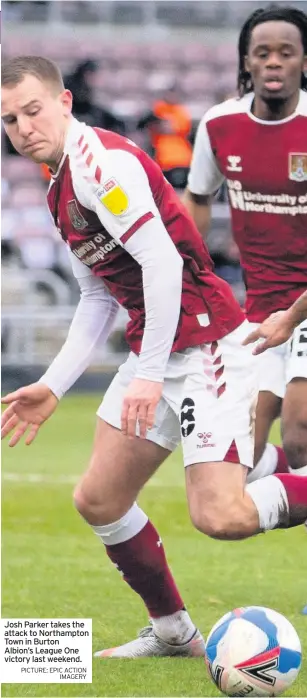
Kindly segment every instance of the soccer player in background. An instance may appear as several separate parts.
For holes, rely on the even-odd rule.
[[[223,182],[227,182],[234,237],[239,248],[246,286],[246,315],[255,327],[271,313],[287,308],[307,287],[307,19],[306,13],[290,7],[271,6],[257,10],[247,19],[240,33],[239,48],[238,98],[231,99],[210,109],[199,124],[188,183],[184,196],[186,206],[204,237],[209,227],[212,198]],[[255,468],[250,474],[251,479],[286,468],[286,459],[281,449],[266,443],[272,423],[280,413],[283,445],[289,465],[298,473],[306,475],[307,453],[307,333],[305,324],[295,330],[290,348],[287,344],[264,353],[258,360],[260,394],[256,413]]]
[[[5,396],[2,403],[8,405],[2,416],[2,437],[12,433],[10,446],[14,446],[26,433],[26,443],[30,445],[44,422],[52,415],[60,400],[90,363],[93,350],[106,341],[119,304],[127,308],[130,318],[126,336],[132,351],[112,382],[99,409],[90,465],[75,489],[74,498],[77,509],[105,546],[106,552],[131,588],[141,596],[153,624],[138,638],[119,647],[97,652],[100,657],[197,656],[204,654],[204,641],[189,615],[169,569],[159,534],[135,501],[141,489],[175,447],[182,441],[190,516],[195,527],[210,536],[221,539],[244,538],[269,529],[298,525],[307,518],[307,481],[292,474],[273,475],[245,487],[246,474],[253,462],[253,412],[257,395],[255,361],[250,348],[241,346],[250,328],[227,283],[213,275],[211,259],[193,221],[156,163],[132,142],[117,134],[90,127],[72,117],[72,95],[64,86],[59,69],[46,58],[21,56],[2,65],[2,116],[6,133],[19,153],[38,163],[47,162],[52,175],[47,201],[60,235],[66,243],[74,272],[82,293],[66,342],[40,381]],[[204,425],[211,436],[210,449],[203,437]]]

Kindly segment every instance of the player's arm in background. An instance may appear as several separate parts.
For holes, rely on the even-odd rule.
[[[182,200],[194,221],[203,238],[205,239],[209,230],[211,219],[211,214],[213,197],[224,181],[224,177],[218,167],[211,145],[206,123],[207,123],[207,115],[205,115],[198,126],[193,152],[187,187],[183,195]]]
[[[243,343],[245,345],[264,339],[265,341],[261,342],[254,348],[253,353],[258,354],[263,353],[266,349],[274,347],[284,343],[292,336],[293,330],[307,318],[307,291],[300,296],[288,310],[274,313],[261,323],[257,329],[250,333]]]
[[[289,318],[292,323],[294,328],[297,326],[307,318],[307,291],[305,291],[295,302],[289,309],[287,312]]]

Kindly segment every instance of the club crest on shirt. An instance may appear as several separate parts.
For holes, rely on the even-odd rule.
[[[299,182],[307,181],[307,153],[289,153],[289,179]]]
[[[100,202],[115,216],[119,216],[126,212],[128,208],[129,202],[128,196],[114,177],[104,182],[97,192],[98,197]]]
[[[73,200],[67,202],[67,210],[69,218],[73,226],[77,230],[82,230],[86,228],[88,224],[79,210],[77,202],[74,198]]]

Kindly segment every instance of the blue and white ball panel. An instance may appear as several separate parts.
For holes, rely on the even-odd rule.
[[[244,611],[247,609],[243,607],[234,610],[234,611],[226,613],[212,628],[210,633],[207,638],[206,645],[206,653],[211,664],[216,658],[217,652],[217,646],[220,640],[223,636],[229,624],[234,620],[241,616]]]
[[[250,613],[256,615],[248,617],[254,618],[253,622],[257,625],[260,624],[260,627],[266,628],[268,632],[275,633],[277,644],[281,647],[285,647],[301,653],[301,644],[296,631],[291,623],[286,617],[274,610],[263,607],[251,606],[246,609],[246,616]]]
[[[290,622],[278,613],[270,609],[255,607],[236,609],[232,612],[225,615],[213,628],[207,640],[206,647],[206,661],[213,679],[221,690],[229,695],[238,695],[248,687],[248,695],[267,696],[278,695],[291,685],[297,676],[301,663],[301,645],[296,632]]]

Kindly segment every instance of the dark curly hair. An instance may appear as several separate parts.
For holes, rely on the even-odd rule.
[[[249,92],[253,91],[253,87],[250,73],[245,70],[245,57],[248,53],[251,34],[253,29],[258,25],[268,21],[283,21],[293,24],[299,29],[305,54],[307,55],[307,16],[304,12],[293,7],[287,6],[270,5],[268,7],[254,11],[248,18],[242,27],[238,42],[239,64],[237,85],[240,98]],[[301,82],[301,89],[307,91],[307,77],[302,71]]]

